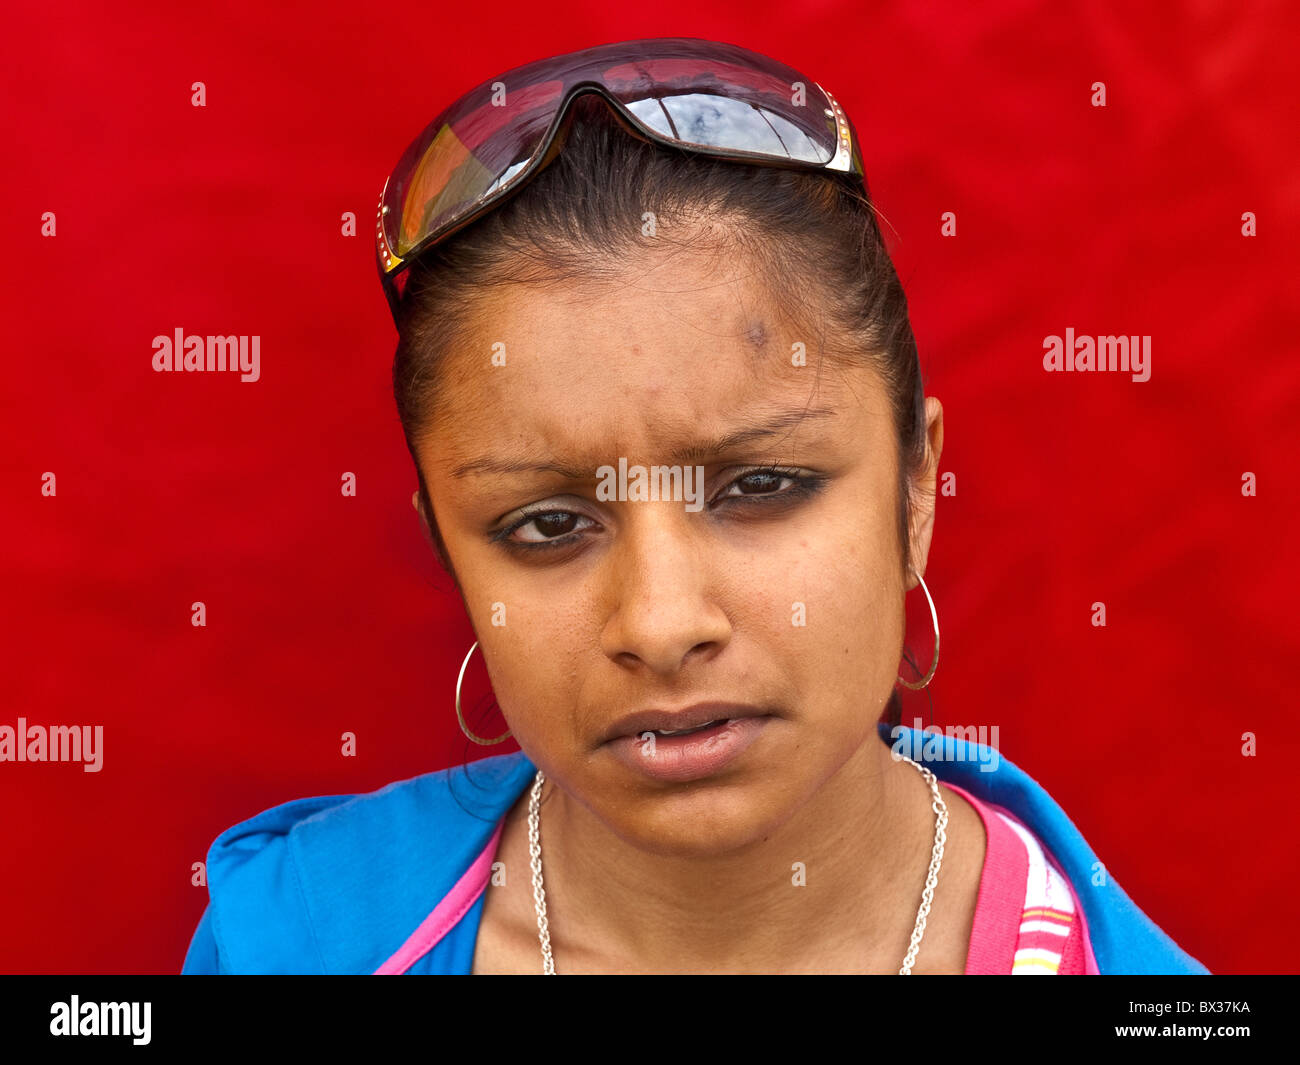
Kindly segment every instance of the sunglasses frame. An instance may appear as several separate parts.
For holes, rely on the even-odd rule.
[[[417,261],[421,255],[488,213],[520,190],[560,154],[572,126],[573,102],[592,92],[603,99],[629,134],[650,143],[733,162],[805,171],[828,172],[846,175],[858,189],[865,191],[865,170],[852,122],[832,94],[815,81],[810,82],[825,100],[824,114],[836,122],[836,147],[831,159],[824,163],[741,150],[729,150],[686,142],[664,135],[641,122],[603,82],[588,78],[573,83],[562,96],[544,136],[528,162],[475,205],[473,209],[428,233],[403,257],[396,256],[387,239],[383,225],[390,208],[384,203],[393,174],[386,180],[379,198],[376,229],[378,264],[381,282],[395,321],[399,318],[404,292],[397,286],[397,277]]]

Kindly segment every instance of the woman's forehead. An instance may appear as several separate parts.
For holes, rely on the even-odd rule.
[[[815,407],[845,414],[814,430],[835,433],[835,424],[885,407],[883,389],[864,358],[859,364],[822,357],[827,335],[804,326],[784,312],[757,274],[738,265],[720,269],[715,258],[683,255],[676,270],[628,271],[616,278],[578,279],[550,284],[508,284],[486,288],[440,378],[429,452],[446,472],[477,465],[516,465],[539,453],[556,456],[682,451],[768,422],[786,412]],[[787,434],[814,432],[811,418],[788,425]]]
[[[484,450],[474,458],[446,463],[446,469],[455,478],[549,472],[574,481],[590,480],[594,471],[617,457],[633,462],[643,459],[674,466],[705,464],[747,448],[818,442],[834,433],[834,418],[841,412],[826,407],[802,405],[776,410],[744,411],[736,418],[689,424],[680,419],[672,424],[643,422],[611,427],[609,434],[587,433],[559,423],[537,423],[510,439],[478,441]]]
[[[577,279],[545,285],[507,284],[486,289],[466,321],[461,342],[445,363],[443,380],[450,391],[463,391],[465,401],[517,408],[531,401],[588,408],[596,404],[626,405],[671,396],[683,411],[716,409],[719,398],[743,393],[752,396],[787,396],[812,387],[834,387],[839,360],[822,361],[822,349],[834,340],[823,327],[794,318],[752,272],[734,271],[702,275],[694,258],[691,267],[675,275],[629,273],[616,280]]]
[[[463,407],[438,419],[426,453],[442,471],[456,478],[490,476],[544,468],[571,480],[588,479],[595,468],[625,457],[629,462],[699,465],[745,455],[814,453],[806,449],[883,448],[890,430],[887,398],[874,375],[838,367],[825,371],[819,381],[809,367],[763,374],[724,365],[720,360],[703,376],[676,375],[662,364],[628,375],[613,373],[603,364],[571,382],[559,375],[500,377],[485,385],[491,401]]]

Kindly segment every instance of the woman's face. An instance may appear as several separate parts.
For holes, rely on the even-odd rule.
[[[897,448],[886,392],[871,368],[819,365],[817,336],[768,312],[774,303],[750,272],[695,253],[678,254],[660,268],[628,273],[626,283],[567,282],[557,286],[492,288],[477,308],[472,341],[456,351],[439,379],[438,412],[418,454],[449,560],[455,570],[499,706],[523,751],[556,783],[627,842],[653,852],[683,856],[725,853],[767,835],[789,818],[870,739],[895,682],[903,640],[905,583],[897,532]],[[620,461],[628,468],[679,467],[677,500],[619,497]],[[682,711],[705,702],[701,717],[730,722],[677,738],[658,732],[700,720],[622,721],[640,711]],[[929,513],[914,514],[913,558],[922,570],[929,541]],[[931,489],[942,431],[938,401],[928,400],[933,457],[926,487]]]

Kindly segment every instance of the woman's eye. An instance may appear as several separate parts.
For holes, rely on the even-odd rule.
[[[795,475],[775,470],[758,470],[743,475],[730,483],[725,491],[716,498],[733,498],[737,496],[778,494],[783,490],[781,486],[783,482],[795,483],[799,480]],[[733,494],[732,489],[740,489]]]
[[[723,491],[713,498],[714,504],[725,500],[750,499],[754,506],[764,505],[759,501],[768,500],[768,507],[791,506],[819,491],[825,483],[826,477],[792,470],[766,468],[752,470],[732,480]],[[516,549],[536,549],[559,548],[579,543],[582,531],[601,528],[597,521],[572,511],[555,509],[535,511],[522,517],[513,524],[492,535],[490,539]],[[747,505],[739,503],[738,510]]]
[[[595,524],[590,519],[573,512],[563,511],[549,511],[530,515],[527,519],[507,530],[507,538],[513,543],[542,544]],[[584,521],[588,525],[579,525]]]

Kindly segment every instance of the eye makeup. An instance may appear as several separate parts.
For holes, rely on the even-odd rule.
[[[758,516],[776,515],[792,508],[821,491],[830,479],[827,475],[786,467],[768,466],[751,468],[732,478],[710,502],[710,509],[716,512],[728,510]],[[550,503],[543,503],[518,510],[514,520],[488,537],[490,543],[500,544],[508,550],[523,553],[552,551],[575,545],[590,527],[599,528],[599,522],[588,515]],[[524,541],[512,537],[518,531],[537,524],[537,532],[545,532],[547,524],[560,535]],[[772,491],[745,492],[742,486],[778,485],[789,482],[789,487]],[[580,529],[564,529],[557,527],[582,522],[590,523]],[[729,494],[739,488],[738,494]]]

